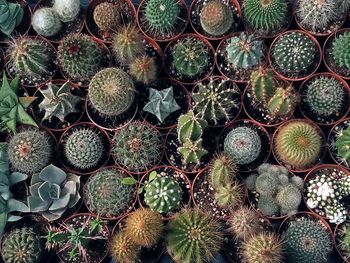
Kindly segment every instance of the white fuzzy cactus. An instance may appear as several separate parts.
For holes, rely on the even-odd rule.
[[[53,7],[62,22],[67,23],[65,22],[70,22],[76,19],[80,11],[80,0],[55,0]]]
[[[35,11],[32,18],[32,26],[35,31],[40,35],[47,37],[52,36],[58,33],[61,28],[62,24],[58,17],[58,16],[55,11],[51,8],[44,7]]]

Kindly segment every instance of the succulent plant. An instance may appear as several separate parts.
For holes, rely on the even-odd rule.
[[[249,238],[243,243],[242,254],[245,263],[282,263],[284,258],[283,253],[283,247],[282,249],[283,244],[280,238],[276,234],[272,233],[265,232],[261,232],[260,234],[254,235]]]
[[[286,87],[278,87],[275,91],[274,95],[271,97],[266,106],[269,113],[272,117],[272,118],[277,117],[279,117],[290,116],[294,111],[299,98],[294,89],[291,85]]]
[[[65,23],[73,21],[76,19],[80,12],[80,0],[54,0],[54,3],[53,8],[59,17],[60,20]]]
[[[135,59],[129,66],[129,72],[132,78],[136,81],[141,82],[146,85],[150,84],[151,82],[155,81],[158,73],[158,67],[154,58],[147,55],[145,55]]]
[[[271,196],[275,195],[279,187],[280,182],[278,177],[274,174],[267,172],[265,173],[259,174],[259,175],[256,180],[255,185],[255,189],[260,195],[265,196]]]
[[[122,172],[114,168],[106,168],[96,172],[91,178],[86,185],[86,189],[85,193],[86,197],[86,203],[88,207],[91,212],[96,213],[104,217],[116,217],[121,215],[129,210],[133,203],[135,198],[135,194],[134,187],[123,184],[122,181],[125,176]]]
[[[253,129],[249,127],[241,126],[243,127],[237,127],[231,130],[226,136],[224,142],[224,152],[231,156],[236,162],[236,163],[241,165],[248,164],[254,161],[259,155],[261,151],[261,141],[259,136],[257,132]]]
[[[318,129],[315,125],[309,123],[303,120],[294,120],[282,126],[276,134],[274,142],[275,152],[279,160],[295,169],[307,169],[312,164],[317,161],[321,153],[322,142],[322,138]]]
[[[147,209],[139,208],[129,214],[126,220],[125,233],[130,238],[138,245],[149,248],[155,245],[159,241],[162,236],[164,225],[163,227],[163,222],[161,214],[157,212]]]
[[[195,141],[202,137],[203,131],[207,126],[207,122],[199,117],[198,115],[195,115],[193,111],[189,111],[188,113],[184,114],[181,115],[178,120],[177,130],[178,138],[179,142],[184,143],[189,139],[192,141]]]
[[[45,116],[44,114],[43,120],[47,119],[50,121],[53,116],[57,118],[62,122],[65,120],[66,116],[72,113],[78,112],[77,105],[84,99],[71,93],[69,82],[64,83],[61,87],[57,86],[51,82],[47,84],[47,89],[39,89],[40,92],[44,97],[43,101],[39,104],[39,108],[45,111]]]
[[[79,80],[83,81],[88,80],[101,69],[104,62],[104,57],[103,52],[99,44],[90,37],[86,35],[80,34],[70,34],[61,41],[58,47],[57,53],[59,62],[63,70],[68,76],[70,78]]]
[[[281,213],[283,214],[296,213],[300,204],[302,200],[302,195],[299,188],[294,185],[294,184],[290,183],[282,187],[279,191],[276,196],[276,200],[281,209]]]
[[[64,145],[64,154],[67,159],[68,163],[76,169],[81,169],[85,170],[90,169],[96,166],[100,162],[104,152],[105,151],[104,146],[103,138],[101,134],[95,131],[92,128],[84,127],[73,130],[67,137],[66,141]]]
[[[208,262],[213,259],[216,254],[220,249],[223,243],[223,237],[220,224],[214,217],[199,210],[195,210],[185,209],[174,216],[170,221],[168,225],[168,232],[166,238],[168,246],[168,249],[176,261],[187,263],[201,263]]]
[[[239,93],[239,88],[235,84],[228,80],[214,78],[210,78],[208,83],[204,82],[197,84],[198,90],[193,92],[192,97],[194,101],[194,111],[200,114],[205,119],[209,122],[210,120],[216,124],[221,120],[229,121],[231,116],[231,112],[234,108],[238,109],[240,105],[238,100],[233,98],[235,94]]]
[[[345,259],[349,259],[350,257],[350,229],[348,225],[346,223],[338,228],[341,235],[341,237],[338,242],[339,242],[338,247],[345,258]]]
[[[203,41],[192,36],[181,39],[176,43],[172,52],[173,60],[173,64],[176,70],[181,74],[188,77],[193,77],[204,73],[208,64],[209,59],[210,51],[207,45]]]
[[[238,168],[236,163],[229,155],[222,153],[218,155],[211,161],[210,166],[210,170],[211,184],[213,187],[215,189],[221,186],[225,186],[231,183],[233,178],[237,177],[237,172]]]
[[[236,181],[233,181],[233,182],[227,185],[222,185],[216,188],[215,187],[215,192],[214,197],[219,206],[226,209],[233,209],[239,206],[243,203],[244,199],[244,193],[243,186]]]
[[[122,114],[128,110],[134,101],[135,93],[135,87],[133,82],[130,77],[126,72],[121,69],[117,68],[105,68],[97,73],[91,80],[89,87],[88,96],[91,103],[96,110],[103,115],[112,117]]]
[[[0,31],[5,34],[7,35],[11,35],[11,34],[14,30],[22,21],[24,15],[24,11],[19,3],[15,3],[9,2],[5,0],[0,0]]]
[[[290,15],[288,1],[284,0],[270,0],[266,1],[256,0],[243,0],[243,12],[244,20],[251,29],[259,32],[263,35],[273,35],[277,32],[281,30],[288,20]]]
[[[252,86],[252,93],[254,98],[257,102],[262,103],[264,104],[268,102],[270,98],[274,95],[277,87],[274,79],[274,75],[272,71],[273,70],[265,69],[263,67],[259,67],[259,69],[252,72],[250,77],[250,81]]]
[[[327,116],[338,113],[341,110],[342,104],[345,99],[345,94],[344,87],[341,82],[333,77],[323,76],[319,76],[314,79],[307,85],[306,89],[305,100],[308,105],[312,111],[318,115]]]
[[[288,262],[309,263],[325,263],[327,260],[327,256],[331,253],[332,249],[332,245],[330,235],[327,230],[326,226],[319,222],[309,219],[303,219],[301,220],[295,220],[290,222],[286,230],[282,233],[283,243],[283,247],[285,251]]]
[[[181,154],[186,164],[187,163],[192,163],[199,164],[202,157],[208,153],[208,151],[203,147],[202,143],[202,139],[201,138],[197,140],[195,140],[187,139],[178,149],[178,150]]]
[[[80,187],[80,177],[74,174],[65,172],[61,169],[51,164],[42,169],[39,173],[35,173],[31,178],[31,182],[29,187],[30,195],[27,199],[30,212],[40,213],[46,220],[51,221],[57,220],[65,213],[67,209],[72,208],[77,204],[81,197],[79,193]]]
[[[10,163],[13,169],[21,172],[31,174],[39,171],[49,164],[53,156],[53,147],[50,136],[47,132],[41,131],[35,128],[30,129],[26,129],[14,135],[10,138],[8,148],[8,152]]]
[[[342,161],[343,162],[347,164],[350,160],[350,125],[348,128],[341,130],[339,135],[335,143],[335,146],[337,151],[337,155]]]
[[[30,227],[22,227],[11,230],[8,235],[4,239],[2,245],[2,257],[5,263],[36,263],[41,261],[44,253],[44,245],[39,235],[35,232],[34,228]]]
[[[126,232],[120,232],[113,236],[111,241],[110,242],[110,251],[112,256],[114,260],[120,263],[126,263],[135,262],[139,259],[139,255],[141,250],[141,247],[135,244],[133,240],[124,233]]]
[[[119,25],[119,21],[121,20],[121,15],[120,13],[117,9],[115,4],[108,2],[100,2],[95,8],[93,12],[93,17],[94,21],[100,30],[107,31],[113,31],[117,29]]]
[[[248,69],[258,65],[262,62],[265,56],[264,53],[264,45],[263,41],[257,38],[252,34],[248,34],[244,32],[240,32],[242,33],[238,36],[234,36],[230,38],[230,43],[226,46],[227,57],[228,61],[232,64],[234,68],[243,69]]]
[[[0,132],[4,131],[8,129],[14,133],[16,132],[17,123],[29,125],[36,127],[38,127],[36,123],[32,118],[26,111],[28,107],[36,98],[36,97],[27,96],[23,97],[18,97],[17,93],[19,84],[19,78],[18,76],[13,80],[9,83],[5,73],[3,75],[2,85],[0,89]]]
[[[205,4],[200,11],[200,23],[205,32],[211,35],[216,36],[222,35],[228,32],[228,31],[232,26],[235,22],[233,18],[233,14],[229,7],[221,0],[213,0]]]
[[[257,207],[261,213],[265,215],[266,216],[272,216],[280,212],[279,206],[274,198],[270,196],[260,196],[258,201],[257,203]]]
[[[171,114],[181,108],[177,103],[174,97],[174,95],[173,86],[170,87],[165,89],[159,90],[151,88],[149,88],[149,94],[148,101],[143,108],[143,112],[144,111],[148,112],[156,116],[161,123],[163,123],[166,118]]]
[[[36,10],[33,15],[31,24],[36,33],[43,36],[48,37],[55,35],[61,30],[62,26],[62,24],[58,16],[55,11],[51,8],[47,7],[43,7]]]
[[[330,55],[336,65],[349,71],[350,67],[350,60],[348,54],[349,52],[347,47],[349,46],[350,40],[350,32],[344,32],[344,33],[337,35],[337,36],[332,42],[331,50]]]
[[[146,170],[158,162],[162,155],[163,148],[160,133],[156,129],[144,124],[139,121],[134,121],[117,131],[114,136],[113,139],[112,153],[115,160],[123,165],[128,169],[135,171],[142,171]]]

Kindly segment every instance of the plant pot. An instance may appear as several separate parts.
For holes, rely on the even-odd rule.
[[[282,79],[289,81],[300,81],[304,80],[316,72],[320,65],[322,60],[322,53],[321,48],[319,43],[314,36],[304,31],[298,30],[291,30],[283,33],[274,39],[270,47],[268,55],[269,62],[270,66],[276,75]],[[304,35],[308,37],[315,45],[315,57],[313,62],[309,67],[304,67],[304,71],[285,71],[276,63],[276,59],[273,56],[273,51],[277,42],[284,36],[293,33],[299,33]]]
[[[345,263],[349,263],[350,262],[350,258],[349,251],[345,251],[344,249],[341,248],[342,237],[343,239],[344,237],[343,227],[346,227],[348,230],[350,226],[349,223],[349,221],[347,221],[342,224],[336,225],[333,236],[334,238],[333,242],[336,250],[339,255]],[[349,255],[346,255],[347,254]]]
[[[124,25],[135,23],[136,16],[136,12],[135,8],[133,4],[130,0],[91,0],[87,9],[86,16],[85,24],[89,34],[103,42],[109,44],[111,44],[113,40],[114,34],[119,28],[115,28],[112,32],[104,31],[99,29],[94,20],[93,15],[94,10],[99,3],[108,2],[114,4],[120,4],[123,11],[121,20]]]
[[[337,122],[342,119],[347,115],[349,111],[350,91],[349,87],[346,81],[345,81],[337,75],[330,73],[324,72],[326,73],[317,73],[306,79],[301,85],[299,90],[302,98],[299,104],[299,108],[304,117],[310,120],[315,122],[320,125],[333,125]],[[342,101],[338,111],[327,116],[319,115],[308,105],[306,97],[307,95],[307,87],[310,82],[314,79],[321,76],[325,76],[330,77],[336,80],[342,84],[344,93],[344,97]]]
[[[139,27],[143,34],[155,40],[160,42],[169,41],[174,39],[182,34],[187,26],[188,22],[188,10],[186,4],[184,0],[179,0],[178,2],[180,6],[180,12],[175,27],[167,32],[164,32],[153,30],[145,18],[146,7],[149,0],[142,0],[138,7],[137,12],[137,23]]]
[[[58,33],[52,36],[41,36],[46,39],[52,43],[57,44],[64,38],[70,34],[76,33],[80,33],[83,30],[85,18],[85,11],[81,6],[81,9],[76,19],[70,22],[62,22],[62,28],[60,29]],[[33,13],[37,10],[44,7],[52,7],[54,3],[54,0],[39,0],[37,4],[35,5]]]
[[[230,10],[233,16],[233,22],[230,28],[226,32],[226,33],[215,36],[208,33],[204,30],[201,24],[200,19],[200,12],[203,7],[204,6],[210,2],[211,1],[203,0],[194,0],[191,4],[189,14],[189,20],[194,31],[199,35],[210,40],[220,40],[225,37],[230,36],[232,35],[234,31],[236,31],[240,23],[242,15],[241,12],[240,6],[237,0],[233,0],[223,1],[224,4],[229,7]]]
[[[165,71],[169,77],[175,79],[183,84],[193,84],[202,80],[210,75],[214,69],[215,55],[214,49],[208,40],[195,34],[183,34],[170,42],[167,46],[164,51],[164,57]],[[206,64],[201,72],[194,75],[184,75],[175,67],[174,62],[174,58],[173,54],[176,49],[177,45],[180,44],[183,39],[193,39],[200,42],[206,47],[205,54],[207,57]],[[183,59],[185,60],[185,56]]]

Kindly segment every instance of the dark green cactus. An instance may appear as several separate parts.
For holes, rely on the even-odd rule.
[[[9,2],[5,0],[0,0],[0,31],[6,35],[10,35],[14,30],[21,22],[23,18],[24,14],[24,11],[19,3],[15,3]]]
[[[350,32],[343,32],[342,34],[338,35],[337,36],[332,42],[331,52],[330,54],[336,65],[349,71],[350,67],[350,62],[349,49],[348,49],[350,42]]]
[[[262,67],[259,67],[259,69],[255,71],[253,71],[250,77],[250,79],[252,87],[252,93],[256,101],[262,103],[267,103],[270,98],[275,94],[276,86],[273,73],[271,70],[267,70]]]
[[[348,128],[341,130],[340,134],[335,143],[335,144],[337,151],[337,156],[342,159],[344,163],[349,163],[350,159],[350,125]]]
[[[203,131],[207,126],[207,122],[204,120],[198,117],[198,115],[195,115],[193,111],[189,111],[189,112],[180,116],[178,120],[177,130],[179,143],[180,142],[184,143],[189,139],[193,141],[197,140],[202,136],[203,132]]]

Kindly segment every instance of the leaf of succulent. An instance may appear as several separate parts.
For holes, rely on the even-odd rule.
[[[14,30],[21,22],[23,18],[24,12],[20,4],[16,3],[9,2],[5,0],[0,0],[0,31],[6,35],[10,35]]]

